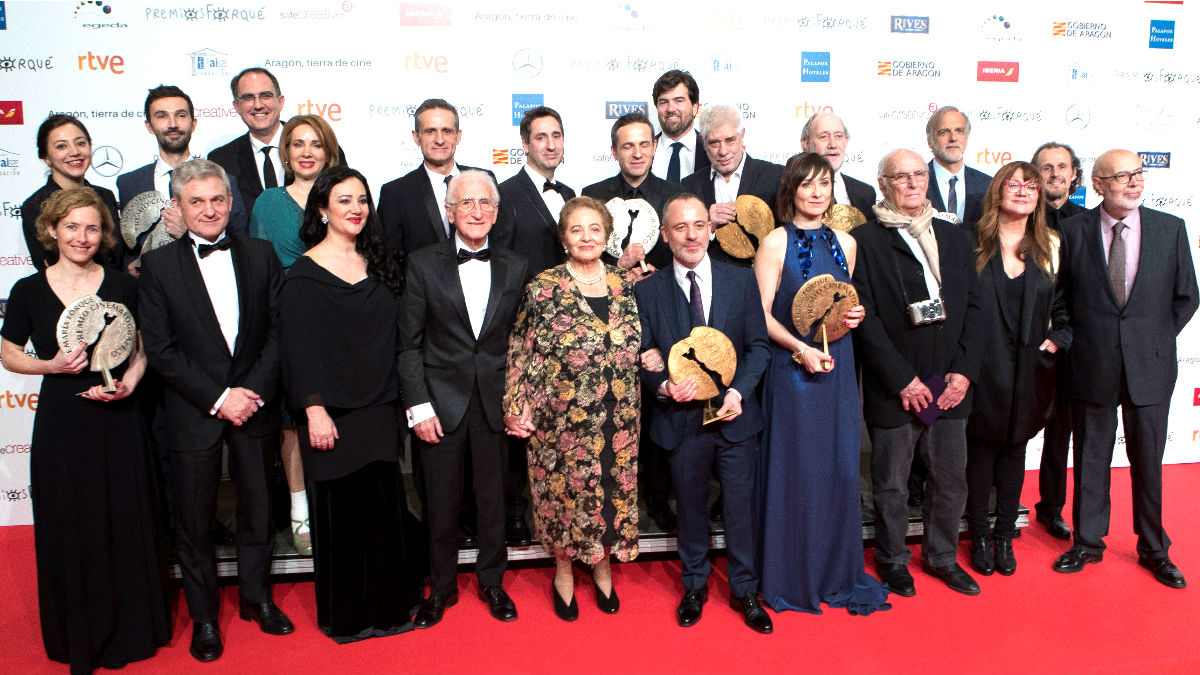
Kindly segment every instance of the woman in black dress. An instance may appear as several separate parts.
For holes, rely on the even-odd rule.
[[[1012,547],[1019,498],[1024,478],[1026,444],[1046,423],[1054,409],[1057,353],[1070,347],[1071,335],[1062,288],[1056,283],[1059,255],[1059,237],[1045,225],[1045,195],[1040,189],[1038,168],[1027,162],[1013,162],[999,169],[985,193],[982,216],[977,226],[980,244],[976,254],[976,269],[980,276],[981,297],[992,313],[985,359],[975,383],[974,404],[968,422],[967,501],[966,510],[971,537],[971,565],[978,573],[1012,575],[1017,567]],[[996,517],[993,535],[989,536],[988,503],[993,484],[996,489]]]
[[[318,627],[339,643],[399,633],[412,629],[410,609],[419,602],[421,577],[415,570],[418,556],[406,552],[402,518],[406,506],[398,461],[401,423],[397,358],[400,276],[383,242],[382,229],[364,176],[352,169],[337,165],[321,173],[312,187],[299,236],[311,248],[293,264],[282,289],[280,307],[283,381],[288,405],[296,422],[310,501]]]
[[[39,127],[37,134],[38,157],[46,163],[50,170],[47,182],[22,203],[21,211],[23,232],[33,265],[38,271],[57,261],[58,248],[44,248],[39,239],[36,223],[44,201],[58,190],[82,186],[88,186],[99,195],[114,224],[119,223],[117,202],[112,192],[104,187],[94,186],[86,181],[85,176],[91,165],[92,148],[90,135],[81,121],[69,114],[55,114],[48,117]],[[98,253],[101,263],[120,271],[123,245],[118,236]]]
[[[65,306],[88,294],[136,310],[136,287],[133,279],[102,267],[93,258],[112,244],[113,221],[101,198],[91,189],[80,187],[57,191],[42,204],[37,224],[39,242],[58,253],[57,263],[14,284],[0,336],[0,360],[8,371],[43,377],[33,429],[30,468],[39,604],[44,645],[49,659],[69,663],[71,674],[87,674],[97,667],[118,668],[128,662],[148,658],[170,639],[171,628],[160,543],[161,524],[154,511],[155,479],[134,392],[147,364],[139,342],[126,363],[113,371],[117,391],[104,394],[100,374],[89,371],[87,347],[64,355],[56,341],[56,324]],[[24,347],[31,340],[36,355],[25,354]]]

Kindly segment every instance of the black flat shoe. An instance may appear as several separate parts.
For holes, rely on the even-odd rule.
[[[428,628],[442,621],[445,609],[454,606],[458,600],[457,592],[444,596],[432,595],[421,604],[414,617],[413,622],[417,628]]]
[[[294,632],[294,626],[288,617],[271,601],[259,604],[253,604],[239,597],[239,617],[244,620],[256,622],[264,633],[275,635],[285,635]]]
[[[611,588],[609,596],[604,596],[601,590],[593,579],[593,584],[598,608],[603,612],[609,614],[614,614],[619,610],[620,604],[619,599],[615,591],[615,586]]]
[[[981,591],[976,581],[955,562],[947,566],[937,568],[926,563],[925,572],[943,581],[951,590],[968,595],[978,595]]]
[[[509,622],[517,620],[517,611],[512,600],[500,585],[485,585],[479,587],[478,593],[480,598],[488,605],[491,616],[500,621]]]
[[[1015,573],[1016,565],[1011,538],[1003,537],[997,537],[994,541],[994,551],[995,571],[1004,576],[1010,576]]]
[[[1165,585],[1172,588],[1181,589],[1186,587],[1186,582],[1181,572],[1172,562],[1168,557],[1151,560],[1139,557],[1138,564],[1143,567],[1150,570],[1156,580]]]
[[[219,658],[223,652],[223,645],[216,622],[194,622],[192,637],[189,650],[192,657],[201,662],[210,662]]]
[[[557,590],[552,576],[551,583],[551,593],[553,600],[555,614],[563,621],[572,622],[578,619],[579,611],[575,596],[573,592],[569,604],[564,602]]]
[[[1081,571],[1086,564],[1095,564],[1101,562],[1103,558],[1103,552],[1090,552],[1079,545],[1075,545],[1070,549],[1059,557],[1052,565],[1053,570],[1060,573],[1076,573]]]
[[[752,593],[740,598],[736,597],[730,597],[730,607],[743,615],[744,624],[759,633],[768,634],[773,633],[773,624],[768,614],[759,602],[756,594]]]

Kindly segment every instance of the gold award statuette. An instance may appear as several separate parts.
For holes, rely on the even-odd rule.
[[[760,240],[775,228],[775,219],[770,207],[764,200],[752,195],[741,195],[735,200],[736,221],[718,226],[715,231],[717,242],[725,252],[736,258],[743,259],[751,259],[755,256]]]
[[[845,336],[850,330],[843,322],[843,317],[846,312],[859,304],[857,293],[851,284],[837,281],[831,274],[823,274],[810,279],[797,291],[792,304],[792,316],[794,325],[803,339],[815,341],[819,332],[823,345],[823,352],[828,355],[828,342],[837,340]],[[826,370],[829,362],[823,362]]]
[[[613,232],[606,245],[607,252],[619,259],[626,248],[632,243],[641,243],[647,255],[657,242],[659,237],[659,217],[651,204],[643,199],[625,200],[616,196],[605,204],[614,222]],[[649,272],[644,257],[640,263],[643,272]]]
[[[709,327],[702,326],[693,328],[689,336],[673,345],[668,356],[668,369],[670,380],[673,384],[678,384],[689,378],[694,378],[697,384],[695,399],[706,401],[702,424],[708,424],[728,416],[717,416],[711,400],[719,395],[721,386],[727,387],[731,383],[737,367],[737,353],[730,339],[719,331]]]
[[[131,313],[122,303],[104,301],[96,295],[87,295],[78,299],[65,308],[60,316],[56,329],[57,342],[64,353],[71,353],[85,345],[94,345],[90,362],[90,371],[101,373],[104,383],[104,391],[111,393],[117,390],[110,371],[125,361],[131,355],[136,339],[136,323]]]
[[[822,219],[823,223],[833,229],[848,232],[860,225],[864,224],[867,220],[863,213],[853,206],[846,204],[833,204],[827,213]]]

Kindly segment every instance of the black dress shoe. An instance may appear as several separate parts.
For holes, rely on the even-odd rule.
[[[1139,556],[1138,563],[1141,566],[1150,570],[1157,581],[1169,587],[1179,589],[1185,588],[1187,584],[1180,570],[1172,563],[1168,557],[1151,560],[1146,559]]]
[[[442,620],[445,609],[454,606],[458,600],[458,595],[456,591],[446,596],[431,595],[419,607],[412,621],[417,628],[426,628],[434,626]]]
[[[977,595],[981,592],[978,584],[971,576],[956,563],[942,567],[936,567],[926,564],[926,572],[945,582],[951,590],[968,595]]]
[[[666,503],[647,507],[647,513],[662,532],[667,533],[677,531],[677,519],[675,514]]]
[[[223,654],[223,645],[216,622],[194,622],[192,638],[189,651],[196,660],[203,662],[209,662],[217,659]]]
[[[572,622],[578,619],[579,611],[575,596],[573,592],[569,604],[563,601],[555,585],[553,577],[551,579],[551,593],[553,600],[555,614],[564,621]]]
[[[531,533],[522,516],[509,520],[506,525],[505,536],[507,546],[515,547],[527,547],[531,545],[532,541]]]
[[[479,587],[479,598],[488,604],[490,615],[500,621],[509,622],[517,620],[517,611],[512,600],[500,585],[484,585]]]
[[[598,608],[603,612],[609,614],[615,614],[619,610],[620,604],[619,599],[615,591],[615,586],[611,588],[608,596],[604,595],[594,580],[593,584]]]
[[[905,564],[878,564],[875,569],[880,576],[880,580],[887,584],[890,592],[905,597],[913,597],[915,593],[914,581]]]
[[[294,631],[294,626],[287,616],[271,601],[259,604],[253,604],[239,597],[239,616],[244,620],[257,622],[264,633],[275,635],[285,635]]]
[[[766,611],[759,602],[756,594],[752,593],[739,598],[735,597],[730,597],[730,607],[739,612],[743,615],[744,624],[759,633],[768,634],[772,633],[773,629],[772,621]]]
[[[702,614],[702,608],[707,600],[707,587],[686,592],[677,608],[677,618],[678,622],[681,627],[689,627],[696,624],[701,618]]]
[[[1036,521],[1042,524],[1053,537],[1064,540],[1071,540],[1071,531],[1061,516],[1052,516],[1039,512],[1036,516]]]
[[[995,570],[1000,574],[1006,576],[1010,576],[1015,573],[1016,565],[1012,544],[1012,539],[1007,537],[996,537],[994,541],[994,554]]]
[[[924,481],[917,483],[910,482],[908,486],[908,495],[907,504],[911,507],[919,507],[923,506],[924,496]]]
[[[1052,565],[1052,569],[1057,572],[1064,573],[1076,573],[1081,571],[1086,564],[1092,564],[1101,562],[1103,558],[1103,552],[1091,552],[1079,545],[1075,545],[1070,549],[1059,557]]]
[[[970,546],[970,563],[973,569],[980,574],[990,576],[995,570],[995,561],[993,557],[991,537],[986,536],[972,538]]]

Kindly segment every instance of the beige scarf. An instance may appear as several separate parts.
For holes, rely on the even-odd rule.
[[[926,258],[932,273],[940,286],[941,280],[940,261],[936,238],[932,228],[933,209],[929,200],[925,200],[921,214],[917,216],[910,216],[899,211],[891,202],[885,201],[873,206],[873,210],[878,221],[885,227],[896,229],[903,228],[917,241]]]

